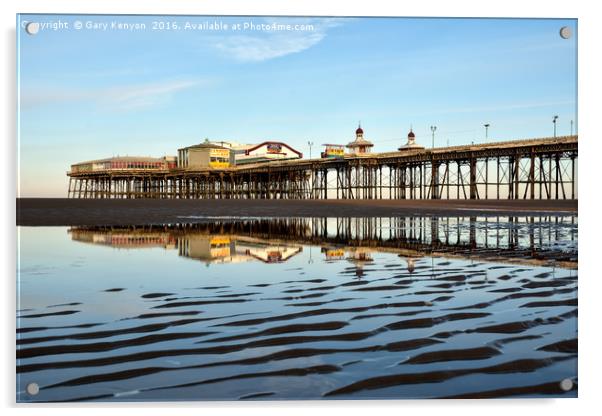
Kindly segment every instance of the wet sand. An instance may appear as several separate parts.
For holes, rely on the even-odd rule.
[[[242,234],[255,236],[249,241],[233,239],[225,221],[174,227],[180,234],[162,240],[149,226],[143,233],[132,229],[128,240],[120,227],[92,227],[81,241],[66,227],[24,227],[21,234],[20,299],[16,325],[17,401],[21,402],[95,401],[467,398],[512,397],[577,397],[577,358],[578,272],[553,265],[526,266],[500,263],[474,257],[446,258],[434,254],[411,258],[369,246],[359,262],[351,242],[359,237],[365,244],[372,233],[387,239],[385,230],[398,229],[385,221],[375,230],[366,219],[357,219],[351,229],[370,229],[369,233],[337,234],[346,254],[329,258],[318,240],[312,245],[304,244],[294,256],[271,263],[255,257],[252,263],[240,260],[252,249],[284,250],[287,243],[263,236],[262,228],[285,231],[280,218]],[[573,224],[553,221],[554,232],[524,237],[531,229],[545,229],[545,223],[500,222],[496,227],[510,227],[512,234],[495,233],[495,239],[517,234],[515,250],[533,241],[535,252],[551,247],[576,254],[577,243],[570,238]],[[474,251],[493,241],[482,238],[483,221],[462,229],[453,241],[475,233]],[[210,239],[198,230],[214,227],[214,246],[208,252]],[[25,388],[32,381],[40,386],[39,394],[28,395]],[[324,235],[316,227],[309,235]],[[45,247],[46,257],[39,255],[39,247]],[[146,232],[155,245],[147,245]],[[287,234],[293,234],[295,219]],[[415,241],[415,232],[406,235]],[[553,246],[546,240],[554,236]]]
[[[118,311],[127,294],[130,305],[117,320],[82,324],[93,317],[98,306],[88,299],[62,303],[78,305],[78,320],[43,312],[62,304],[37,305],[31,314],[18,316],[17,351],[17,374],[21,386],[35,379],[41,386],[40,397],[21,397],[22,401],[122,401],[194,399],[303,399],[334,398],[344,399],[532,397],[576,395],[576,305],[577,275],[560,269],[555,276],[535,270],[481,263],[436,261],[436,269],[429,268],[430,259],[420,259],[414,273],[408,273],[395,256],[385,255],[373,263],[362,280],[351,279],[343,262],[326,278],[303,279],[296,269],[281,269],[277,278],[266,280],[267,267],[256,277],[227,279],[226,285],[183,288],[169,283],[170,292],[150,292],[130,275],[124,293],[101,290]],[[563,391],[559,380],[570,377],[572,385]],[[312,304],[305,303],[304,298],[318,298]],[[75,295],[66,290],[64,301]],[[80,326],[59,324],[80,321]],[[168,308],[177,312],[154,313]],[[225,310],[220,304],[233,303]]]
[[[205,217],[355,217],[386,217],[416,215],[526,215],[532,214],[577,212],[578,201],[564,200],[370,200],[148,200],[92,200],[57,198],[20,198],[16,200],[17,216],[17,225],[28,226],[109,225],[146,225],[172,223],[191,223],[203,221]]]

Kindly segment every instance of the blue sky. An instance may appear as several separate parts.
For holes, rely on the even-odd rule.
[[[308,155],[308,143],[346,143],[352,140],[359,119],[376,152],[393,150],[403,143],[411,125],[419,143],[430,145],[430,125],[437,125],[436,146],[483,142],[485,123],[490,123],[489,141],[552,136],[552,115],[558,115],[558,135],[569,134],[571,120],[576,121],[576,35],[567,40],[559,37],[559,27],[568,26],[576,33],[576,20],[344,18],[175,17],[20,15],[19,28],[24,21],[69,23],[68,29],[54,30],[43,28],[33,36],[18,28],[19,102],[20,196],[67,196],[67,178],[65,173],[73,162],[119,155],[163,156],[176,154],[177,148],[209,139],[254,143],[266,140],[285,141]],[[280,31],[231,30],[232,23],[312,24],[314,30]],[[75,21],[101,23],[145,23],[146,30],[133,31],[74,29]],[[217,21],[230,25],[228,30],[185,30],[183,25]],[[152,30],[153,21],[176,22],[181,30]],[[320,151],[317,145],[312,152],[314,156]]]

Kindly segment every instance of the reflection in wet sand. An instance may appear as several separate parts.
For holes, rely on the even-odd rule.
[[[17,345],[18,401],[261,399],[577,396],[577,221],[575,217],[504,218],[413,218],[300,219],[217,221],[205,224],[140,227],[75,227],[49,237],[48,251],[75,254],[57,265],[46,281],[64,288],[49,294],[28,282],[41,278],[34,273],[22,272],[23,299],[44,299],[45,303],[25,304],[18,314]],[[35,380],[42,388],[37,396],[27,396],[24,385]],[[67,284],[83,278],[90,279],[76,295]],[[115,320],[99,313],[101,301],[114,309]],[[68,266],[77,255],[87,259],[75,272]],[[568,391],[560,386],[563,379],[573,380]],[[97,255],[103,267],[88,265]],[[120,283],[104,280],[116,273]],[[76,280],[60,280],[70,272]],[[196,260],[212,266],[199,268]]]
[[[491,261],[508,261],[536,265],[551,263],[564,267],[576,267],[577,259],[576,217],[457,217],[357,218],[303,218],[235,221],[229,220],[190,224],[136,227],[73,227],[69,230],[72,240],[122,248],[162,247],[166,249],[177,249],[181,256],[193,258],[209,263],[220,262],[240,262],[258,260],[268,263],[286,261],[301,251],[303,244],[321,244],[325,259],[333,261],[346,259],[360,268],[371,262],[370,251],[393,251],[405,259],[409,270],[415,268],[415,259],[426,255],[470,257]]]

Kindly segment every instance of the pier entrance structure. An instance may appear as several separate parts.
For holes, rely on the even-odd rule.
[[[243,199],[578,199],[577,169],[578,139],[577,135],[427,149],[421,148],[390,152],[346,155],[342,158],[301,159],[258,163],[220,168],[196,168],[167,165],[161,168],[124,168],[107,165],[94,170],[73,169],[67,173],[69,180],[68,198],[153,198],[208,199],[230,198]]]

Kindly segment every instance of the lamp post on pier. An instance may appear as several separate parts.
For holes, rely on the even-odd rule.
[[[311,159],[311,152],[312,146],[315,144],[311,141],[308,141],[309,151],[309,159]]]
[[[436,126],[430,126],[430,129],[432,133],[432,147],[434,150],[434,144],[435,132],[437,128]]]
[[[557,120],[559,117],[560,116],[556,115],[553,117],[554,133],[554,138],[556,138],[556,124]]]
[[[488,129],[490,126],[490,124],[488,123],[486,124],[484,124],[485,130],[485,142],[488,142]]]

